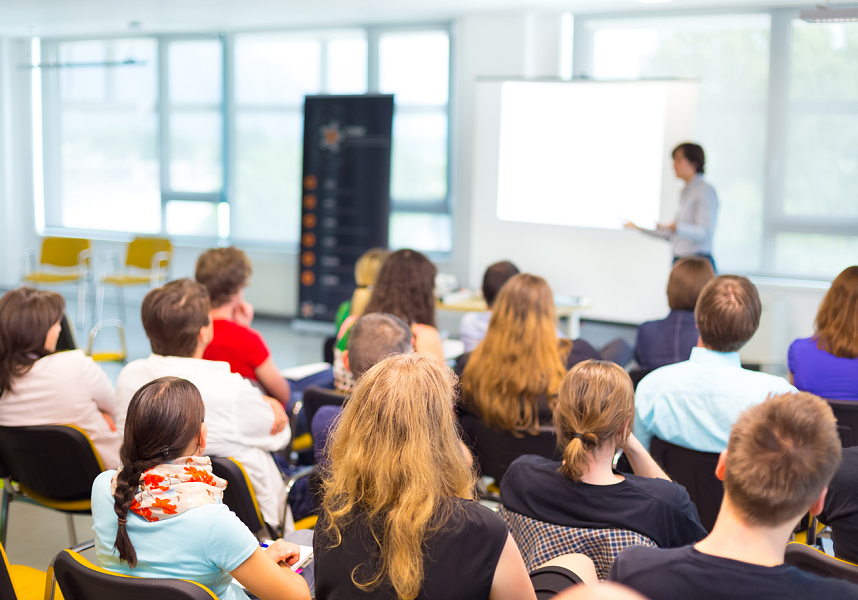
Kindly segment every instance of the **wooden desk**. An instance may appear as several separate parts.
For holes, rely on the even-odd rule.
[[[566,325],[565,330],[570,339],[574,340],[580,338],[580,311],[592,307],[592,302],[585,298],[580,298],[577,304],[555,304],[555,311],[556,315],[559,320],[566,319]],[[440,300],[436,301],[436,310],[443,310],[457,312],[482,312],[488,310],[485,300],[480,296],[472,296],[472,297],[450,303],[446,303]]]

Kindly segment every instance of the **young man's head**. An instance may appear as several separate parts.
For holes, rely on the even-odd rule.
[[[154,353],[163,356],[193,357],[199,348],[204,348],[211,341],[212,331],[209,316],[210,304],[209,295],[204,285],[188,279],[179,279],[152,290],[144,298],[141,310],[142,322]]]
[[[730,275],[722,275],[710,280],[700,293],[695,309],[695,318],[702,343],[706,348],[719,352],[734,352],[739,350],[755,333],[759,325],[761,310],[761,303],[756,287],[745,277]]]
[[[698,299],[704,287],[715,275],[712,265],[706,258],[690,256],[679,259],[672,268],[669,278],[667,288],[668,303],[671,310],[694,311]]]
[[[775,396],[743,412],[732,429],[726,453],[722,455],[716,472],[724,481],[726,497],[739,519],[751,526],[774,527],[795,522],[810,509],[820,510],[826,489],[841,461],[841,444],[832,410],[825,401],[809,393],[794,393]]]
[[[210,298],[212,308],[218,308],[228,303],[247,285],[252,272],[252,265],[244,252],[234,247],[210,249],[204,252],[198,259],[195,272],[195,280],[207,287]]]
[[[384,313],[372,313],[363,316],[356,320],[350,331],[347,349],[343,356],[344,364],[351,372],[356,380],[374,365],[392,354],[405,354],[413,352],[412,332],[409,326],[401,319],[393,315]]]
[[[495,300],[502,286],[513,276],[519,274],[519,270],[511,261],[501,261],[490,265],[485,272],[482,285],[483,295],[489,308],[493,306]]]

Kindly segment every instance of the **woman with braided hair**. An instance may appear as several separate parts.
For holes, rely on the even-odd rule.
[[[501,497],[505,508],[535,520],[566,527],[593,529],[625,529],[647,536],[660,547],[677,547],[697,542],[706,536],[696,509],[684,487],[671,481],[631,432],[634,419],[634,393],[629,375],[614,362],[587,360],[574,366],[560,383],[553,419],[563,459],[559,462],[532,455],[520,457],[511,464],[501,483]],[[635,474],[622,474],[612,469],[613,456],[621,447],[624,451]]]
[[[241,588],[231,582],[233,577],[261,600],[309,598],[309,590],[303,579],[281,564],[295,563],[301,553],[296,545],[279,540],[263,551],[254,535],[221,501],[227,482],[213,475],[210,460],[204,455],[206,444],[205,406],[197,388],[187,380],[165,376],[144,385],[133,396],[127,412],[119,471],[103,472],[93,483],[92,508],[97,557],[103,568],[120,574],[153,578],[180,578],[194,581],[207,587],[223,600],[236,600],[247,598]]]

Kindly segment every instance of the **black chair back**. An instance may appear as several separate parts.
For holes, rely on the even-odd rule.
[[[266,526],[257,502],[252,483],[240,463],[232,458],[224,457],[210,457],[212,464],[212,471],[215,476],[225,479],[228,483],[223,495],[223,501],[253,533],[257,533]]]
[[[303,406],[306,416],[308,425],[311,425],[313,418],[320,407],[328,405],[337,406],[343,406],[347,397],[346,395],[335,391],[317,386],[310,386],[305,389],[303,397]]]
[[[122,576],[106,572],[93,565],[77,553],[69,550],[63,550],[55,557],[51,568],[65,600],[99,600],[107,598],[121,598],[125,600],[150,600],[155,597],[161,600],[217,600],[217,596],[207,588],[194,582],[178,579],[154,579]]]
[[[629,375],[632,381],[633,385],[633,389],[635,390],[642,379],[656,369],[645,369],[637,368],[629,371]]]
[[[858,401],[840,400],[827,400],[832,409],[837,420],[837,426],[841,441],[842,448],[858,446]]]
[[[83,431],[73,425],[47,425],[22,427],[0,427],[0,474],[20,484],[25,490],[55,500],[70,501],[91,499],[92,482],[104,469],[92,443]]]
[[[474,415],[467,414],[459,418],[468,443],[474,453],[475,460],[482,475],[493,477],[498,486],[510,464],[519,457],[525,455],[537,455],[558,461],[563,454],[558,450],[556,435],[553,427],[541,427],[537,435],[524,434],[519,438],[509,432],[496,430]]]
[[[650,454],[671,478],[685,487],[692,501],[696,505],[703,527],[708,531],[712,530],[719,512],[724,493],[723,483],[715,475],[719,454],[690,450],[653,437],[650,448]]]
[[[334,349],[337,341],[337,337],[329,337],[324,340],[323,349],[323,361],[333,365],[334,359]]]
[[[785,555],[785,563],[810,573],[826,578],[844,579],[858,585],[858,566],[828,555],[813,547],[796,542],[787,544]]]

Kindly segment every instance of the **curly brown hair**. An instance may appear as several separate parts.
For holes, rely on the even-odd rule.
[[[195,280],[207,287],[212,308],[217,308],[229,302],[231,298],[247,285],[252,272],[252,264],[244,252],[237,248],[232,247],[209,249],[198,258],[195,271]]]
[[[435,313],[434,280],[438,268],[422,253],[408,249],[393,252],[384,262],[376,280],[371,299],[365,309],[364,314],[380,312],[392,314],[411,324],[421,324],[435,327]]]

